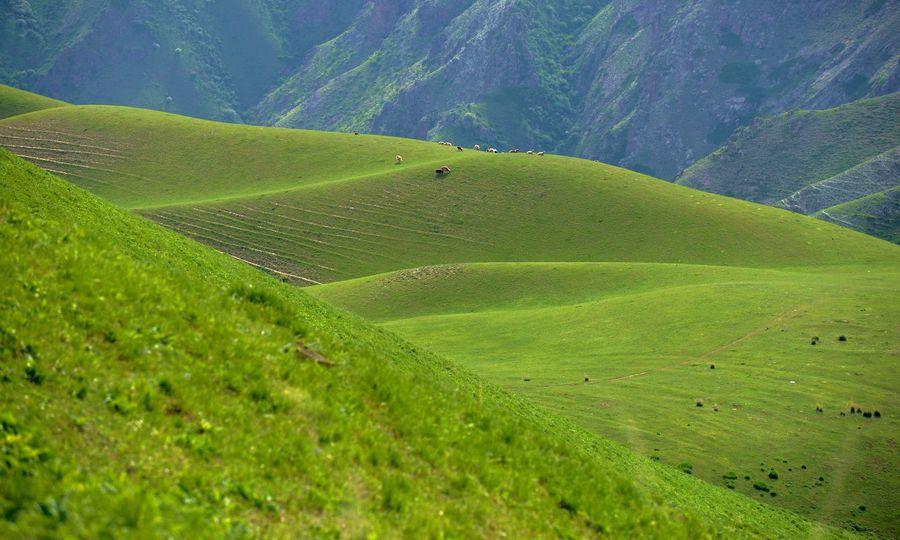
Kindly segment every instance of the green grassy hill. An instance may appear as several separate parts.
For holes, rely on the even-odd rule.
[[[120,107],[69,107],[23,115],[0,122],[0,137],[32,137],[31,147],[9,149],[112,201],[297,285],[332,283],[312,293],[369,317],[426,348],[434,350],[596,434],[609,436],[669,465],[689,463],[695,476],[834,524],[896,536],[897,459],[891,445],[896,433],[896,351],[900,252],[896,246],[847,229],[790,212],[689,189],[599,163],[563,157],[482,153],[406,139],[233,126]],[[692,506],[669,479],[646,481],[653,491]],[[884,413],[878,420],[848,414],[851,406]],[[629,475],[649,477],[630,466],[623,466]],[[434,174],[442,164],[453,169],[449,175]],[[689,475],[663,466],[678,479]]]
[[[0,310],[0,428],[4,432],[0,468],[0,532],[4,537],[67,536],[290,536],[301,530],[312,535],[351,537],[377,534],[456,535],[673,537],[804,536],[814,532],[809,522],[667,469],[550,416],[447,363],[231,259],[124,212],[0,150],[0,235],[2,239],[0,299],[9,309]]]
[[[800,110],[758,120],[754,124],[735,133],[723,147],[686,169],[677,180],[679,184],[740,198],[779,206],[810,215],[821,210],[890,189],[898,185],[898,146],[900,139],[900,92],[876,98],[860,100],[831,109],[814,111]],[[900,220],[900,215],[895,212],[890,219]]]
[[[813,272],[665,264],[591,263],[543,263],[539,264],[487,264],[432,267],[335,283],[310,289],[315,296],[355,312],[474,370],[492,381],[656,459],[674,466],[689,462],[693,474],[716,484],[787,506],[812,517],[837,523],[877,525],[882,533],[895,534],[891,517],[898,504],[896,475],[875,473],[900,468],[893,444],[899,423],[887,415],[877,420],[849,414],[851,406],[883,412],[900,406],[894,387],[899,375],[894,344],[900,307],[892,298],[900,285],[896,267],[868,273],[845,269]],[[756,482],[764,482],[769,488],[761,492]]]
[[[91,106],[62,108],[23,115],[0,123],[0,136],[35,136],[28,149],[9,144],[11,150],[122,206],[129,207],[228,252],[304,282],[326,282],[427,265],[461,262],[546,261],[617,261],[779,266],[877,261],[894,250],[878,242],[861,242],[857,234],[781,211],[679,187],[607,165],[565,157],[481,153],[406,139],[226,125],[136,109]],[[435,167],[448,164],[453,172],[445,178],[435,177]],[[394,163],[397,153],[404,157],[403,165]]]
[[[0,119],[2,119],[38,110],[59,107],[67,105],[63,102],[4,85],[0,85]]]
[[[900,244],[900,185],[893,188],[821,210],[815,216],[834,223],[850,227],[887,240]]]

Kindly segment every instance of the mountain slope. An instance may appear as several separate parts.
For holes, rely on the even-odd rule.
[[[2,119],[43,109],[59,107],[67,105],[66,103],[48,98],[40,95],[16,89],[8,86],[0,85],[0,119]]]
[[[353,535],[379,532],[540,535],[605,533],[612,536],[809,535],[809,523],[663,469],[570,427],[359,320],[337,312],[238,263],[120,211],[0,151],[0,234],[6,247],[0,259],[4,274],[0,298],[15,309],[2,310],[2,428],[5,434],[0,501],[5,515],[0,530],[12,537],[42,535],[288,535],[302,528],[312,534]],[[667,506],[645,487],[658,482],[679,493],[681,511]],[[731,503],[729,514],[714,508],[723,498]]]
[[[811,214],[833,205],[837,200],[841,204],[895,187],[900,181],[900,147],[895,147],[838,174],[807,186],[780,201],[778,205],[799,213]]]
[[[885,152],[893,150],[900,142],[900,92],[883,97],[855,102],[832,109],[820,111],[796,111],[770,118],[761,119],[735,134],[725,146],[688,168],[678,179],[680,184],[753,201],[773,204],[812,184],[826,180]],[[840,194],[836,193],[833,200],[841,203]]]
[[[0,79],[72,102],[127,104],[229,121],[241,121],[242,114],[297,65],[311,47],[340,33],[363,5],[363,0],[330,1],[327,8],[315,0],[267,0],[255,3],[238,0],[218,0],[214,2],[150,1],[112,2],[105,0],[90,0],[62,3],[50,0],[18,0],[0,5]]]
[[[818,211],[815,216],[828,221],[856,229],[881,238],[900,244],[900,186]]]
[[[898,185],[898,146],[900,139],[900,92],[881,97],[859,101],[822,111],[796,111],[760,120],[733,135],[722,148],[688,168],[678,179],[679,184],[740,198],[784,207],[797,212],[813,214],[823,209],[886,190]],[[900,219],[900,215],[885,216],[888,221]]]
[[[673,466],[686,459],[700,477],[721,486],[723,474],[744,473],[725,485],[832,523],[891,534],[894,455],[884,449],[896,424],[886,411],[893,409],[895,296],[900,251],[889,243],[787,211],[700,192],[594,162],[548,155],[490,154],[397,138],[242,127],[124,108],[79,106],[28,114],[0,122],[0,135],[28,133],[40,149],[13,149],[116,202],[290,282],[303,285],[357,278],[312,292],[347,291],[327,299],[367,315],[414,339],[418,346],[440,350],[504,386],[562,414],[596,434],[604,434]],[[691,505],[668,480],[660,481],[628,465],[624,470],[670,500]],[[879,424],[837,415],[851,405],[884,408]],[[785,480],[771,483],[755,463],[778,468]],[[736,402],[740,412],[718,414],[713,408]],[[639,407],[623,401],[637,395],[647,402]],[[767,493],[752,487],[760,480],[771,485]],[[614,381],[608,379],[644,372],[653,374]],[[442,164],[453,169],[449,175],[434,174]],[[721,366],[711,378],[706,362]],[[826,405],[827,417],[815,412],[817,404]],[[765,332],[776,323],[785,332]]]
[[[326,4],[312,0],[220,0],[202,3],[87,0],[63,5],[47,0],[19,0],[0,6],[0,80],[77,103],[96,102],[141,106],[209,118],[321,129],[353,130],[508,147],[536,148],[598,159],[669,179],[723,143],[730,133],[760,115],[771,115],[801,107],[819,109],[900,90],[898,21],[900,5],[897,0],[793,2],[787,3],[698,0],[677,3],[642,0],[569,0],[550,2],[531,0],[343,0]]]

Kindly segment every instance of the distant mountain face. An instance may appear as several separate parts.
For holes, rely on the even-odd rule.
[[[210,0],[83,0],[63,3],[50,0],[6,0],[0,7],[0,76],[4,81],[69,101],[131,104],[217,119],[310,128],[366,131],[508,147],[535,148],[595,158],[674,180],[681,170],[721,145],[733,130],[758,117],[800,108],[824,108],[900,88],[900,0],[762,2],[747,0],[555,0]]]
[[[801,213],[812,215],[896,241],[900,218],[897,189],[900,184],[900,92],[879,97],[859,100],[828,110],[799,110],[759,119],[735,132],[723,147],[690,166],[676,181],[680,184],[744,199],[783,207]]]

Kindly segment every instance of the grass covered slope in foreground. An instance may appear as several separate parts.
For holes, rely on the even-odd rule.
[[[581,536],[601,533],[616,536],[801,536],[813,533],[810,523],[667,470],[549,416],[358,319],[328,308],[299,291],[175,234],[128,215],[6,153],[0,151],[0,268],[6,278],[0,284],[0,418],[3,440],[0,468],[0,535],[7,537],[123,534],[220,536],[230,534],[361,536],[371,532],[495,536]],[[665,492],[678,507],[667,504],[658,494]]]
[[[485,378],[661,462],[685,469],[710,482],[842,527],[873,530],[889,537],[896,536],[900,461],[894,447],[900,424],[895,412],[900,406],[895,383],[900,380],[895,345],[898,335],[900,277],[896,258],[864,269],[835,267],[801,271],[670,264],[590,263],[463,264],[415,269],[308,288],[313,295],[358,313],[469,368]],[[878,419],[850,413],[851,407],[879,413]]]
[[[0,119],[6,118],[39,110],[60,107],[68,105],[67,103],[4,85],[0,85]]]

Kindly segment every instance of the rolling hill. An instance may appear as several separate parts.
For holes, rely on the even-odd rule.
[[[900,167],[900,92],[880,97],[857,101],[831,109],[818,111],[800,110],[758,120],[750,126],[735,133],[723,147],[688,168],[678,179],[679,184],[753,201],[784,207],[796,212],[823,217],[830,213],[826,209],[890,190],[899,185],[898,174]],[[860,220],[862,230],[877,232],[891,229],[890,222],[900,222],[900,213],[888,205],[880,217],[883,226],[867,226]],[[853,226],[854,221],[831,220],[837,223]]]
[[[68,104],[63,102],[0,84],[0,119],[6,118],[38,110],[63,106]]]
[[[662,537],[832,535],[838,533],[672,471],[570,425],[359,319],[329,307],[234,260],[124,212],[0,150],[0,268],[9,279],[0,281],[0,301],[13,308],[0,311],[0,428],[4,434],[0,467],[0,532],[4,537],[67,536],[291,536],[301,529],[310,535],[349,536],[388,534]]]
[[[548,155],[492,154],[391,137],[235,126],[122,107],[78,106],[35,112],[0,121],[0,144],[100,196],[297,285],[314,285],[311,294],[363,315],[540,406],[573,420],[575,424],[714,483],[828,523],[895,536],[898,460],[892,446],[897,430],[896,353],[900,251],[889,243],[795,213],[689,189],[597,162]],[[649,489],[690,506],[667,481],[650,480]],[[850,407],[879,412],[878,419],[850,413]],[[15,143],[23,137],[33,138],[27,149]],[[444,164],[453,170],[449,175],[434,174]],[[689,475],[663,466],[678,478]],[[649,475],[629,469],[639,479]]]

